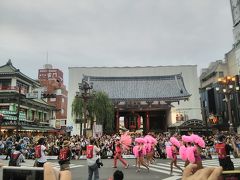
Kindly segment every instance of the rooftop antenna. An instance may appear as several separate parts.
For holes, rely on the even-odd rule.
[[[48,63],[48,50],[46,55],[47,65]]]

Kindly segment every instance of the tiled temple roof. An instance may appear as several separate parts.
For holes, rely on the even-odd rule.
[[[110,99],[117,101],[135,100],[154,101],[158,100],[173,101],[171,102],[182,100],[187,100],[191,95],[187,91],[184,84],[183,78],[181,74],[174,74],[176,75],[156,76],[146,76],[124,77],[106,77],[88,76],[84,75],[84,79],[93,83],[93,89],[96,91],[102,91],[107,93]]]

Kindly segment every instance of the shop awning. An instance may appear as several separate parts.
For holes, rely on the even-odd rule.
[[[50,130],[54,130],[54,128],[50,127],[37,127],[27,126],[23,126],[22,125],[21,130],[30,130],[35,131],[46,132]]]

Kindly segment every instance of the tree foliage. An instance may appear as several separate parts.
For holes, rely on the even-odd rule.
[[[109,99],[108,95],[104,92],[97,92],[93,98],[89,99],[88,103],[87,104],[88,118],[91,120],[92,124],[95,117],[96,119],[96,124],[99,124],[103,126],[103,132],[111,132],[113,131],[114,123],[114,107],[111,100]],[[76,96],[72,104],[72,110],[73,114],[77,117],[83,117],[83,101],[81,98],[77,97]]]
[[[78,97],[75,97],[72,104],[72,115],[75,115],[76,118],[82,118],[83,114],[83,99]]]

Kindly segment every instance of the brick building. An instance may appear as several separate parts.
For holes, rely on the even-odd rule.
[[[41,86],[45,87],[45,91],[44,91],[47,103],[55,106],[57,110],[56,113],[56,117],[55,128],[58,129],[63,129],[66,127],[67,113],[67,101],[68,91],[67,92],[66,87],[63,83],[63,73],[61,70],[52,68],[52,65],[48,64],[46,64],[45,66],[44,64],[44,69],[39,69],[38,74],[38,79],[41,85]]]

